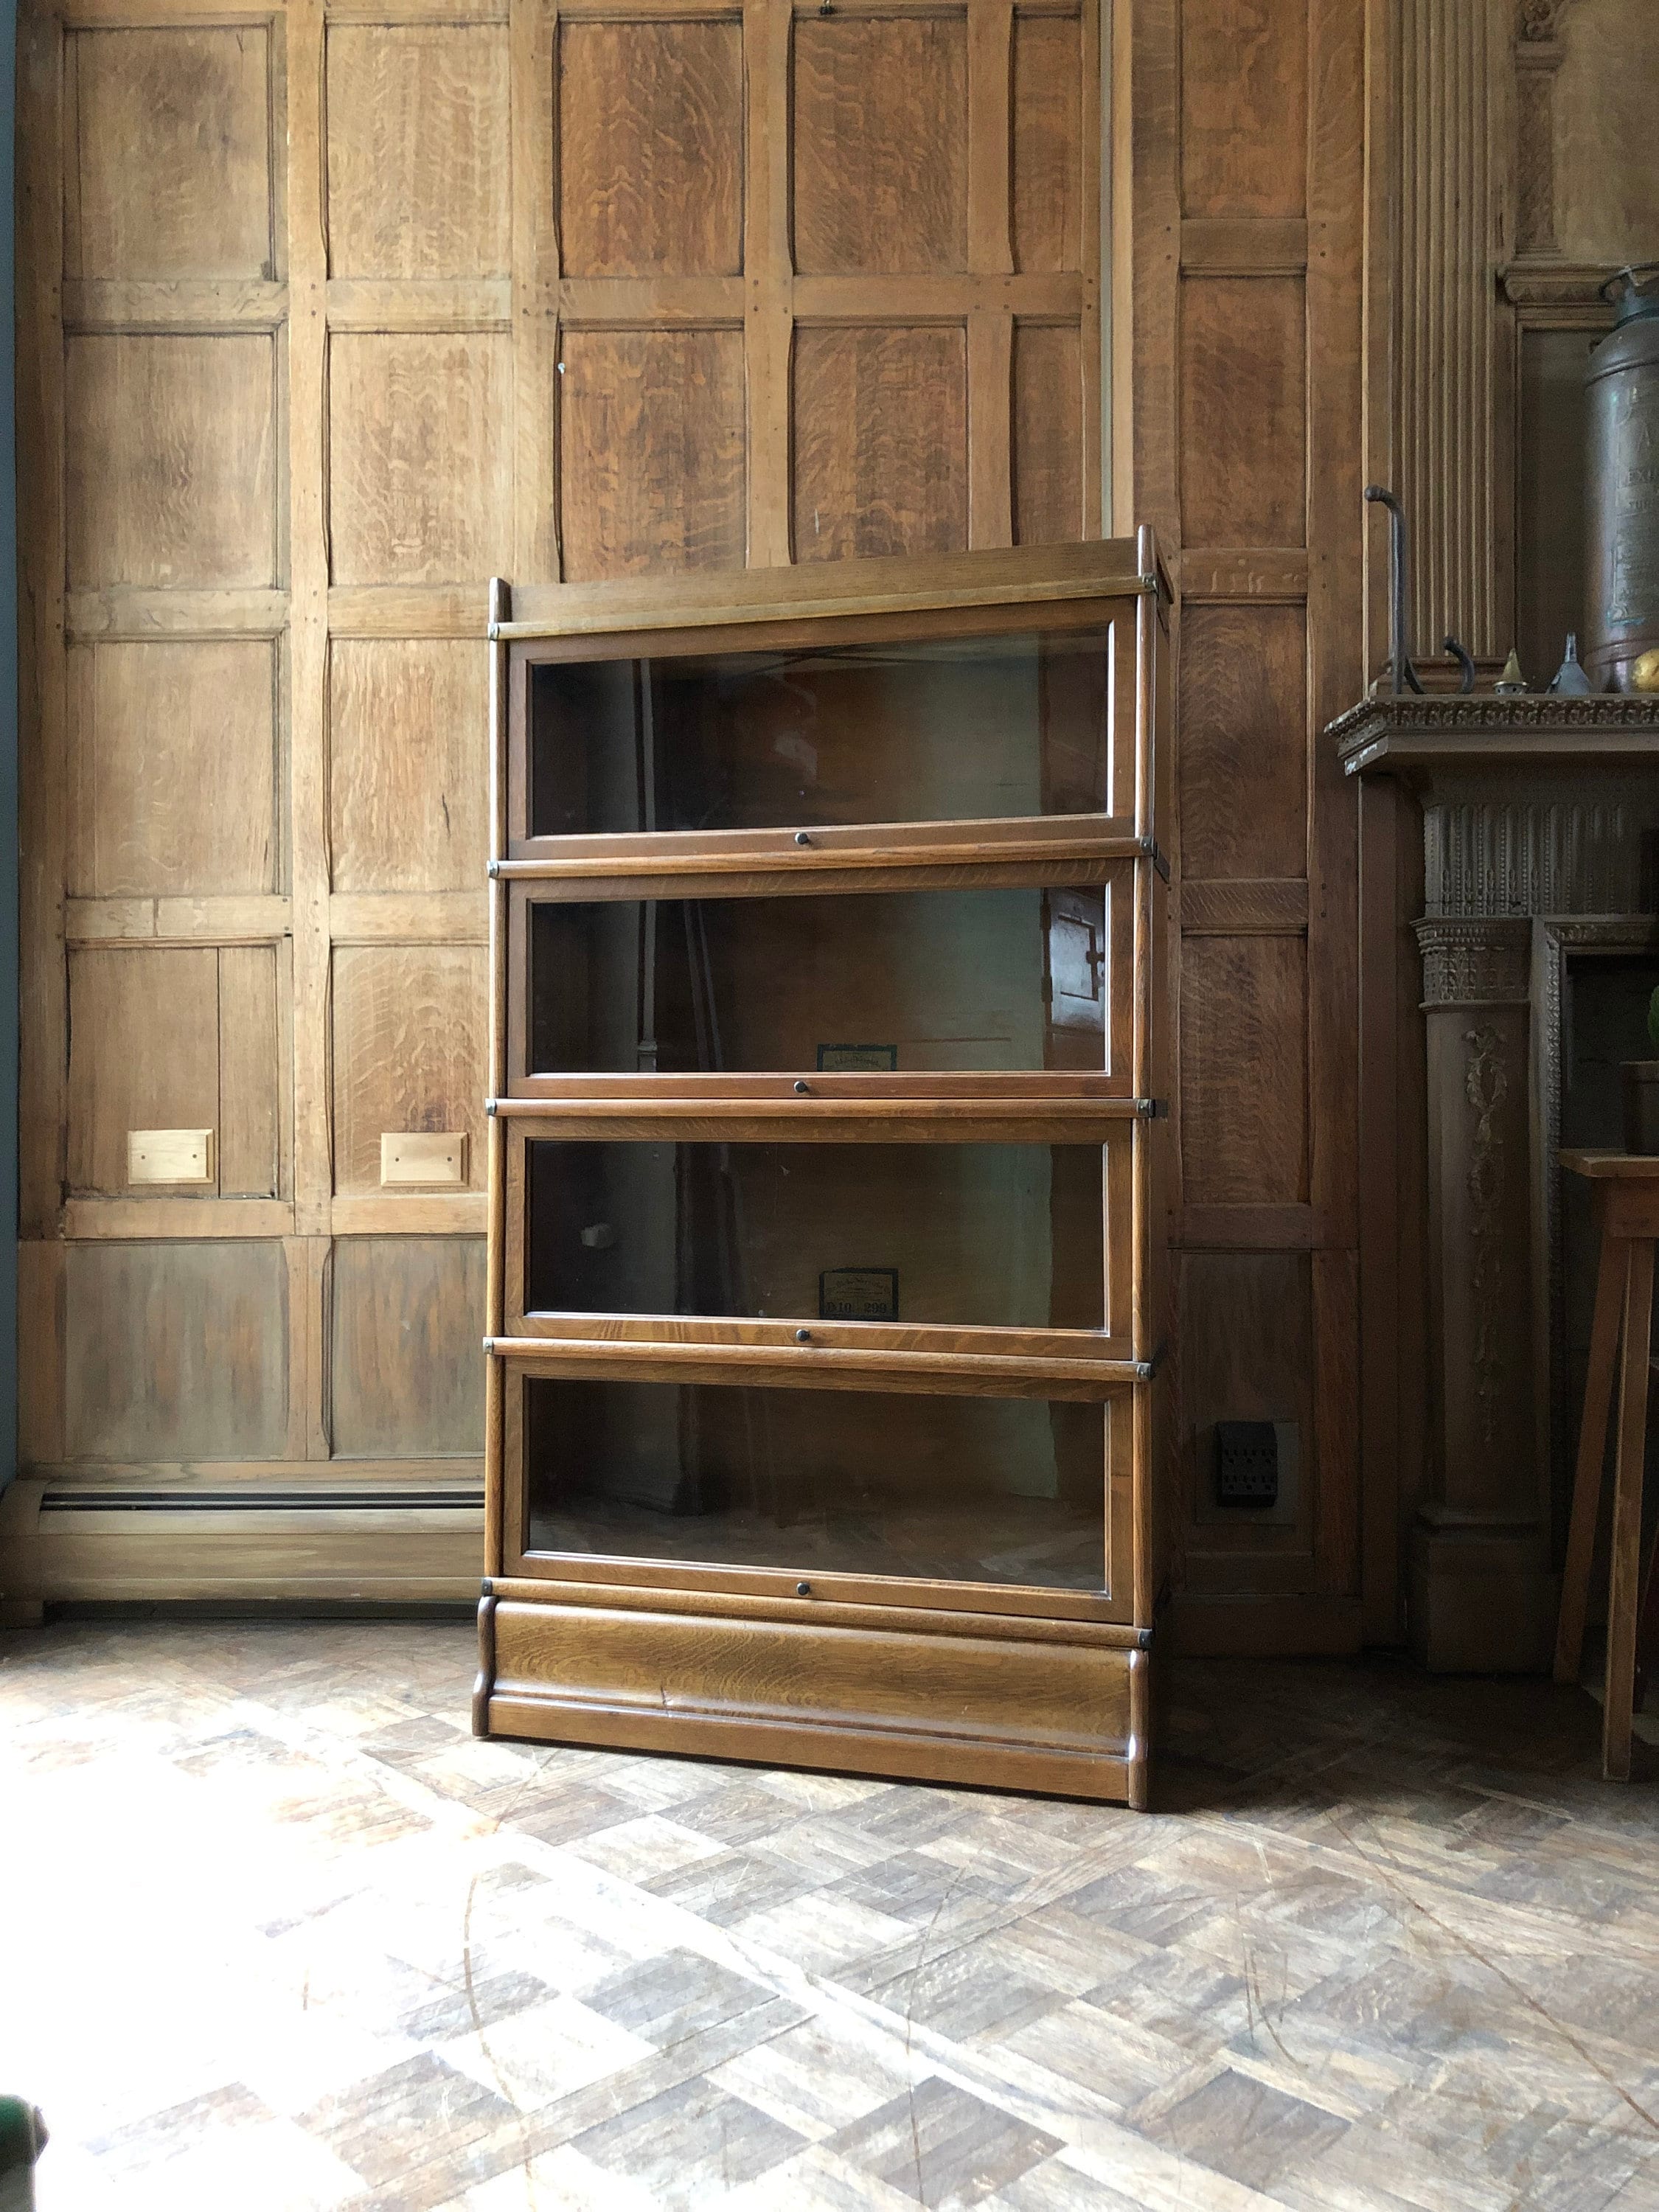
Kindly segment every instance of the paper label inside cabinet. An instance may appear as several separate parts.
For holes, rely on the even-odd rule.
[[[896,1071],[898,1065],[897,1046],[890,1044],[820,1044],[817,1051],[817,1067],[819,1072],[857,1073]]]
[[[820,1273],[819,1318],[869,1322],[896,1321],[898,1317],[898,1272],[895,1268],[847,1268],[826,1269]]]

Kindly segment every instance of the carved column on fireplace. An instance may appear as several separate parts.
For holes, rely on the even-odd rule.
[[[1423,974],[1428,1158],[1428,1492],[1407,1534],[1407,1638],[1425,1664],[1442,1670],[1547,1671],[1556,1593],[1551,1553],[1551,1363],[1560,1365],[1547,1292],[1558,1253],[1552,1122],[1534,1096],[1535,1042],[1559,1016],[1534,995],[1559,984],[1559,963],[1544,957],[1571,917],[1595,917],[1597,930],[1630,928],[1654,906],[1648,863],[1659,833],[1659,700],[1433,696],[1370,700],[1331,726],[1347,774],[1395,775],[1422,803],[1425,913],[1414,923]],[[1393,1086],[1395,1069],[1374,1065],[1362,1022],[1361,1085]]]
[[[1526,917],[1430,916],[1415,925],[1423,959],[1430,1128],[1429,1172],[1430,1338],[1438,1495],[1422,1509],[1411,1540],[1409,1619],[1413,1649],[1436,1668],[1530,1668],[1542,1664],[1549,1646],[1555,1592],[1549,1570],[1547,1498],[1534,1421],[1528,1094],[1531,923]]]

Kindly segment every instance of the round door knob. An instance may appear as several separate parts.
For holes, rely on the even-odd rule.
[[[796,1586],[797,1595],[805,1596],[810,1595],[811,1587],[809,1582],[804,1580],[798,1583]]]
[[[811,1341],[811,1334],[809,1328],[799,1328],[795,1332],[795,1340],[801,1344]]]

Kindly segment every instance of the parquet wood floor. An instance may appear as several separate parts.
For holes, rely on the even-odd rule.
[[[1659,1753],[1644,1746],[1631,1788],[1598,1781],[1595,1707],[1547,1684],[1429,1681],[1399,1666],[1188,1664],[1175,1677],[1159,1814],[661,1759],[475,1742],[466,1732],[471,1632],[446,1625],[198,1625],[77,1623],[0,1637],[0,1852],[5,1859],[0,2084],[40,2102],[55,2136],[38,2172],[40,2212],[623,2211],[720,2204],[735,2212],[1659,2212]]]

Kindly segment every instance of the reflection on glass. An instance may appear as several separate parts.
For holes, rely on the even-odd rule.
[[[1098,1145],[568,1142],[544,1139],[529,1144],[527,1310],[1097,1329],[1103,1326],[1103,1150]]]
[[[1110,629],[1067,634],[627,661],[538,664],[530,670],[531,834],[538,836],[983,819],[1097,812],[1105,806],[1109,777]]]
[[[530,1550],[780,1569],[803,1575],[834,1571],[1100,1591],[1104,1581],[1104,1441],[1109,1407],[1056,1401],[538,1379],[526,1384]]]
[[[1103,1068],[1109,884],[608,902],[538,901],[531,903],[529,1073],[591,1073],[1030,1071]]]

